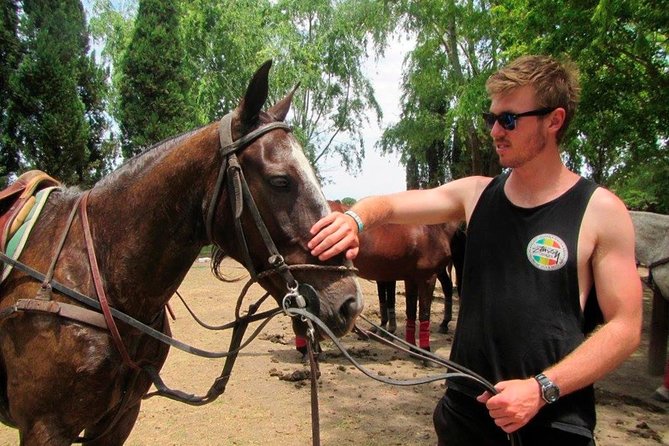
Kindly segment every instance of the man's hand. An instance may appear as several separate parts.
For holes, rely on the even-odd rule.
[[[520,380],[501,381],[494,387],[499,393],[493,396],[487,391],[477,397],[478,401],[485,404],[496,425],[507,433],[513,433],[528,423],[537,413],[541,407],[546,404],[541,397],[537,381],[531,377],[530,379]]]
[[[335,256],[345,251],[345,255],[348,260],[352,260],[357,256],[359,249],[358,228],[356,222],[349,216],[339,212],[333,212],[319,221],[309,230],[313,237],[308,244],[311,254],[323,261]]]

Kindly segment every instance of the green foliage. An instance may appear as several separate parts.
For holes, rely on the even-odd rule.
[[[508,0],[500,2],[495,19],[502,32],[501,39],[507,58],[526,53],[541,53],[570,58],[580,67],[582,94],[579,110],[564,143],[568,165],[574,170],[586,173],[599,183],[617,191],[630,207],[653,209],[666,213],[669,209],[669,201],[665,186],[669,154],[667,143],[669,136],[669,57],[667,51],[668,25],[666,7],[657,2],[642,0],[601,1]]]
[[[8,182],[9,175],[16,172],[19,167],[19,156],[15,148],[10,149],[7,140],[8,135],[6,131],[8,122],[7,108],[10,93],[9,82],[11,76],[18,66],[22,50],[20,41],[18,37],[18,5],[16,0],[0,0],[0,189]]]
[[[122,134],[122,149],[125,157],[129,157],[140,152],[144,148],[166,138],[183,132],[193,127],[192,110],[187,93],[189,82],[184,66],[185,55],[179,30],[179,8],[176,0],[140,0],[132,38],[121,62],[122,75],[119,84],[119,101],[118,116]]]
[[[10,92],[4,140],[9,153],[20,153],[23,161],[20,169],[39,168],[67,183],[90,184],[103,174],[107,165],[104,147],[101,142],[101,135],[107,125],[103,115],[104,74],[97,69],[92,56],[88,55],[88,38],[83,9],[80,0],[65,0],[55,3],[42,0],[25,0],[23,4],[23,13],[20,24],[20,35],[24,36],[25,51],[16,69],[11,75],[9,87]]]
[[[667,212],[669,208],[667,181],[669,112],[669,60],[667,44],[668,25],[666,7],[650,0],[589,0],[576,2],[564,0],[503,0],[474,2],[458,0],[405,0],[394,2],[392,11],[396,20],[416,36],[417,46],[410,56],[410,64],[403,83],[404,99],[401,121],[385,131],[380,145],[384,150],[400,150],[413,186],[431,185],[435,176],[444,174],[443,181],[474,173],[493,174],[498,170],[489,137],[478,117],[488,104],[483,85],[489,74],[512,59],[525,54],[548,54],[575,61],[581,71],[582,99],[577,115],[563,143],[564,156],[568,166],[617,191],[630,207]],[[443,170],[433,152],[442,145],[449,169]]]
[[[277,17],[275,35],[281,37],[273,46],[275,52],[289,56],[283,58],[277,70],[279,79],[301,84],[294,101],[293,121],[300,130],[299,135],[308,157],[314,166],[321,160],[331,157],[338,158],[347,171],[358,172],[364,153],[364,144],[362,130],[368,121],[368,113],[374,113],[379,120],[382,115],[371,85],[362,68],[372,36],[378,35],[385,24],[383,5],[369,0],[319,1],[279,0],[275,6]]]
[[[407,1],[398,2],[394,11],[405,30],[416,36],[416,48],[409,54],[409,66],[403,82],[403,99],[401,121],[385,130],[379,145],[385,151],[401,150],[407,166],[408,188],[432,187],[465,175],[496,173],[498,167],[492,154],[488,135],[480,129],[478,118],[487,101],[482,86],[491,69],[496,63],[496,45],[486,2],[470,2],[435,0]]]
[[[345,206],[351,207],[358,201],[354,198],[350,197],[346,197],[342,199],[341,200],[342,204],[346,205]]]
[[[181,68],[189,83],[183,90],[195,124],[204,124],[219,118],[237,105],[251,75],[260,64],[270,58],[276,59],[271,78],[269,103],[275,102],[294,86],[300,84],[293,102],[292,122],[295,126],[295,133],[314,165],[328,157],[338,158],[347,169],[354,171],[359,168],[364,149],[362,130],[367,122],[370,109],[380,119],[380,110],[369,82],[361,67],[368,48],[374,43],[381,52],[388,27],[386,6],[375,0],[338,0],[306,2],[291,0],[194,0],[180,2],[180,21],[174,27],[180,34],[170,43],[175,46],[182,45],[184,51]],[[128,44],[128,22],[134,20],[131,6],[115,13],[108,0],[98,0],[97,15],[92,21],[96,34],[105,44],[105,61],[112,69],[133,52],[141,53]],[[122,124],[138,113],[121,100],[112,113]],[[114,73],[114,85],[129,102],[131,89]],[[126,132],[123,144],[147,144],[137,135]],[[166,70],[165,51],[155,51],[157,43],[151,45]],[[140,23],[141,7],[134,26],[136,33],[149,25]],[[143,103],[152,99],[137,94]],[[147,65],[152,55],[142,57]],[[144,123],[143,128],[148,128],[151,123]]]
[[[97,45],[101,50],[99,56],[101,64],[110,73],[111,79],[107,96],[107,112],[114,117],[118,117],[120,113],[118,108],[120,103],[118,88],[122,75],[122,71],[116,68],[121,66],[123,56],[131,41],[136,7],[134,3],[129,4],[116,2],[109,0],[95,0],[93,7],[93,14],[89,21],[91,35]]]

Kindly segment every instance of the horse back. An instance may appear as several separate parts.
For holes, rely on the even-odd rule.
[[[450,223],[437,225],[411,225],[389,224],[381,225],[364,232],[360,236],[360,250],[358,256],[354,261],[361,277],[371,280],[404,280],[427,279],[446,267],[451,261],[450,241],[458,226]]]

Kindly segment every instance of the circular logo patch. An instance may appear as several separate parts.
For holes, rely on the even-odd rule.
[[[531,264],[537,268],[546,271],[558,270],[566,264],[568,257],[568,252],[566,244],[560,238],[555,235],[549,234],[542,234],[533,238],[528,245],[527,250],[527,256]]]

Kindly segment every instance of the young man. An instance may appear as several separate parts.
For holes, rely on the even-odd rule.
[[[525,446],[537,444],[594,444],[595,410],[593,383],[624,361],[639,345],[641,328],[641,284],[635,267],[633,225],[624,204],[613,194],[568,170],[561,160],[559,144],[575,112],[579,91],[576,70],[549,57],[526,55],[489,77],[486,87],[491,100],[490,113],[484,114],[501,165],[509,171],[495,178],[467,177],[430,190],[415,190],[360,200],[348,215],[334,212],[312,226],[311,253],[323,260],[343,252],[350,260],[358,254],[358,230],[383,223],[437,223],[454,220],[467,222],[467,243],[460,312],[450,358],[493,382],[498,393],[494,396],[460,380],[449,380],[447,392],[435,408],[434,421],[440,445],[487,445],[508,444],[507,433],[518,432]],[[591,307],[601,318],[597,322],[590,315]],[[604,323],[590,334],[596,322]]]

